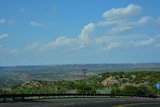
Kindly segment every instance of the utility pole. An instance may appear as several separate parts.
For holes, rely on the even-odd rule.
[[[85,80],[86,76],[86,71],[89,69],[82,69],[83,73],[83,77]]]

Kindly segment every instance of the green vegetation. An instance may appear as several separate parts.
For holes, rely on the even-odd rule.
[[[89,94],[95,94],[93,93],[102,94],[126,94],[137,95],[142,96],[140,95],[152,96],[156,96],[158,95],[158,91],[155,87],[155,84],[159,82],[160,82],[160,72],[158,71],[142,71],[140,72],[108,72],[93,76],[82,80],[68,81],[41,81],[39,80],[27,81],[23,83],[16,85],[15,85],[9,90],[0,90],[0,93],[11,93],[18,94],[23,93],[27,94],[36,93],[60,93],[58,94],[66,93],[70,93]]]

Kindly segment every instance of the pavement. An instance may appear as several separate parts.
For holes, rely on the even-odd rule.
[[[20,102],[16,102],[0,103],[0,107],[160,107],[160,99],[150,98],[70,98],[66,99],[48,99],[29,101]]]

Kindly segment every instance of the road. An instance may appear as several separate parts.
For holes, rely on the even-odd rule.
[[[0,103],[0,107],[160,107],[160,99],[142,98],[70,98],[68,99],[54,99],[38,100],[34,101],[16,102],[4,103]]]

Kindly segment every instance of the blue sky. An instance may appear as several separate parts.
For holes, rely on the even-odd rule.
[[[160,62],[160,6],[159,8],[160,0],[88,0],[1,0],[0,7],[0,66],[21,65],[34,65],[57,64],[64,64],[109,63],[141,63]]]

